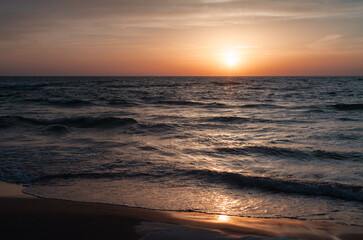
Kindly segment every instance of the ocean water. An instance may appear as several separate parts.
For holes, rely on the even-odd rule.
[[[109,203],[154,209],[203,212],[241,216],[317,220],[363,226],[363,77],[0,77],[0,181],[25,184],[25,192],[43,197]]]

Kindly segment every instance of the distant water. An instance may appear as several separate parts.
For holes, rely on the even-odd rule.
[[[0,77],[0,180],[26,184],[26,192],[44,197],[111,203],[155,209],[193,211],[255,217],[279,217],[328,221],[348,224],[363,225],[363,77],[357,77],[4,77]]]

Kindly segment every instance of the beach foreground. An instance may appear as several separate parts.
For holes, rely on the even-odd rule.
[[[175,212],[159,211],[105,204],[46,199],[35,198],[21,193],[21,186],[11,184],[1,183],[0,206],[0,239],[7,239],[234,239],[242,238],[246,239],[267,238],[277,238],[324,239],[363,239],[363,228],[320,222],[302,221],[287,219],[263,219],[235,217],[197,213]]]

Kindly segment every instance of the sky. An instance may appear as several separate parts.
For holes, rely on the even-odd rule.
[[[0,0],[0,75],[73,76],[85,75],[108,76],[223,76],[227,75],[250,76],[347,75],[363,75],[363,0],[187,0],[28,0]]]

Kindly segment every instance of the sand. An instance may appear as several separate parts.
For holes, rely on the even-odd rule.
[[[236,217],[197,213],[159,211],[106,204],[35,198],[21,193],[22,186],[12,184],[0,183],[0,239],[144,239],[148,240],[153,239],[240,239],[289,238],[312,239],[363,239],[363,228],[329,223],[286,219],[267,219]]]

